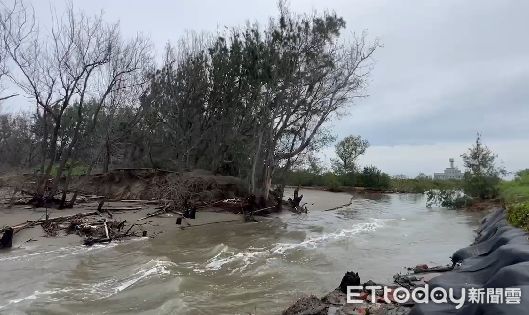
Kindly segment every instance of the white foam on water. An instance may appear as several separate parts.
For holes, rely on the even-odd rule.
[[[114,294],[118,293],[132,286],[136,283],[145,279],[149,278],[153,276],[161,276],[170,274],[170,267],[177,266],[174,262],[162,260],[152,260],[142,266],[144,267],[137,271],[134,275],[123,281],[119,285],[114,287]]]
[[[227,249],[229,247],[223,243],[220,243],[212,248],[209,252],[210,255],[214,255],[219,253]]]
[[[223,244],[214,248],[221,249],[212,258],[208,259],[203,267],[194,268],[194,272],[202,273],[208,271],[217,271],[226,266],[231,266],[231,273],[240,272],[244,271],[250,266],[262,258],[271,258],[283,255],[288,252],[299,249],[314,249],[325,242],[345,239],[357,234],[365,232],[372,232],[384,226],[386,220],[376,219],[371,219],[371,221],[356,224],[347,229],[343,229],[338,232],[330,233],[326,233],[316,236],[310,237],[303,241],[298,243],[279,243],[271,248],[255,248],[251,247],[246,251],[239,252],[230,248]]]
[[[0,258],[0,262],[7,261],[26,260],[39,259],[39,261],[47,261],[74,255],[87,253],[88,252],[112,248],[120,244],[121,243],[115,241],[108,244],[96,244],[90,247],[82,245],[62,247],[54,250],[46,251],[41,251],[29,252],[25,254],[14,256],[9,256]],[[24,249],[27,251],[30,249],[34,249],[34,247]]]
[[[228,246],[223,246],[221,251],[211,258],[207,260],[206,265],[202,268],[194,268],[194,272],[202,273],[206,271],[214,271],[219,270],[225,265],[241,262],[242,266],[233,269],[232,273],[239,271],[242,271],[251,264],[255,262],[259,257],[269,254],[269,251],[264,248],[249,247],[247,251],[241,252],[237,252],[233,250],[230,250]]]
[[[135,272],[128,276],[120,278],[118,276],[98,283],[86,285],[85,292],[85,299],[95,300],[109,297],[123,291],[141,281],[154,277],[162,278],[163,276],[171,274],[171,268],[176,266],[175,262],[164,260],[153,259],[148,262],[141,265],[137,268]]]
[[[322,243],[328,241],[344,239],[363,232],[371,232],[376,230],[384,226],[384,221],[379,219],[373,219],[372,222],[365,222],[356,224],[352,228],[348,229],[343,229],[338,232],[330,233],[325,233],[321,235],[308,238],[302,242],[298,243],[278,243],[271,251],[272,253],[277,254],[283,254],[288,251],[300,248],[309,249],[313,249],[318,247]]]
[[[59,289],[54,289],[43,291],[36,290],[30,295],[20,298],[10,300],[6,305],[0,305],[0,310],[14,304],[32,300],[41,299],[48,301],[57,301],[68,298],[64,296],[61,298],[56,297],[58,294],[73,293],[75,299],[90,300],[97,300],[107,298],[129,288],[137,283],[150,278],[157,277],[162,277],[171,273],[171,268],[177,265],[171,261],[154,259],[141,265],[137,269],[132,275],[122,278],[113,278],[97,283],[88,283],[82,284],[78,287],[67,287]]]
[[[70,292],[75,291],[75,289],[69,288],[63,288],[61,289],[56,289],[52,290],[40,291],[36,290],[31,294],[25,297],[14,299],[9,300],[7,304],[3,305],[0,305],[0,310],[9,306],[10,305],[17,304],[21,302],[27,301],[34,300],[42,296],[50,296],[62,293],[66,293]],[[57,301],[60,299],[48,299],[51,301]]]

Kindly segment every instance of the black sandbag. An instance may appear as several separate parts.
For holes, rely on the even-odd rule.
[[[460,270],[466,272],[478,271],[492,266],[497,269],[506,266],[525,261],[529,261],[529,244],[522,244],[510,243],[499,247],[488,255],[468,258],[462,262]]]
[[[505,219],[505,211],[496,211],[482,221],[483,225],[479,230],[474,245],[457,251],[452,255],[455,262],[459,261],[462,263],[451,271],[434,278],[429,281],[430,290],[437,287],[454,289],[455,296],[460,298],[461,288],[504,288],[513,287],[522,289],[521,304],[467,304],[460,310],[455,310],[455,305],[449,304],[417,304],[411,311],[410,315],[435,314],[460,314],[464,315],[493,314],[505,315],[509,314],[529,314],[529,241],[525,231],[510,226]]]
[[[504,219],[506,218],[505,213],[502,209],[497,209],[490,214],[483,218],[480,224],[480,226],[477,230],[478,233],[496,224],[499,220]]]
[[[501,219],[503,220],[498,221],[495,226],[494,226],[489,229],[485,230],[480,234],[477,236],[475,242],[472,244],[476,244],[482,242],[491,238],[495,236],[496,234],[501,233],[506,230],[508,230],[512,228],[512,227],[505,219]]]
[[[481,242],[459,250],[452,255],[452,259],[453,263],[461,262],[463,260],[467,258],[489,254],[492,251],[505,244],[515,242],[522,244],[526,243],[527,235],[526,237],[526,232],[520,229],[513,229],[512,227],[498,228],[495,233],[489,238]]]

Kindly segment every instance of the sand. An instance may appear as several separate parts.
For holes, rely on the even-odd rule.
[[[142,220],[138,220],[156,211],[156,205],[148,204],[144,202],[115,202],[107,201],[103,208],[134,207],[141,207],[141,210],[110,211],[113,216],[113,220],[121,221],[126,220],[125,230],[129,228],[132,224],[143,224],[138,227],[133,227],[137,231],[147,231],[147,237],[155,237],[161,233],[171,230],[171,231],[196,227],[200,229],[199,225],[210,224],[221,221],[232,221],[243,220],[242,216],[236,214],[224,212],[220,209],[216,208],[198,209],[195,220],[184,219],[182,225],[176,225],[176,219],[180,215],[169,213]],[[15,234],[13,242],[13,247],[19,247],[28,242],[32,242],[32,245],[40,244],[45,247],[50,244],[75,245],[82,243],[83,238],[75,234],[66,235],[60,232],[58,236],[48,236],[39,224],[33,227],[25,229]],[[0,204],[0,227],[17,225],[25,222],[29,220],[39,220],[45,217],[46,209],[42,208],[29,208],[26,206],[17,205],[10,207],[5,203]],[[91,212],[97,209],[98,203],[95,201],[81,204],[77,204],[71,209],[65,209],[61,210],[53,209],[48,209],[49,218],[72,215],[79,213]],[[87,219],[94,220],[109,218],[105,213],[104,215],[86,217]]]

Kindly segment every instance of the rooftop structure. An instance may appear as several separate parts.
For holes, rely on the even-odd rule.
[[[454,159],[450,157],[449,161],[450,163],[450,167],[445,169],[443,173],[434,173],[434,179],[437,180],[459,180],[463,179],[463,174],[459,169],[454,166]]]

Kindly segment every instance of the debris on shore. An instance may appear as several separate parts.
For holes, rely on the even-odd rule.
[[[444,266],[430,266],[423,264],[408,268],[408,274],[396,274],[393,278],[393,284],[385,285],[390,290],[383,299],[375,289],[376,297],[370,297],[371,291],[365,290],[366,285],[373,286],[374,282],[365,283],[359,295],[362,302],[357,304],[347,303],[347,294],[342,290],[348,286],[357,285],[360,281],[357,274],[349,272],[345,274],[339,287],[321,299],[314,296],[303,297],[283,312],[284,315],[321,314],[450,314],[521,314],[526,313],[527,307],[522,301],[528,295],[523,293],[521,288],[527,287],[527,269],[529,257],[529,245],[527,241],[527,231],[511,226],[507,220],[507,210],[499,208],[489,214],[482,221],[473,244],[457,251],[452,255],[452,264]],[[460,308],[457,312],[454,304],[449,302],[439,303],[417,303],[407,300],[395,299],[398,288],[405,288],[411,291],[423,287],[430,295],[436,290],[455,290],[464,289],[482,291],[491,287],[495,289],[494,293],[518,289],[518,295],[511,295],[511,303],[498,302],[494,304],[494,309],[484,298],[479,302],[474,301],[467,295],[468,301],[463,295]]]
[[[399,303],[395,300],[396,288],[403,287],[412,291],[415,288],[424,286],[430,279],[443,272],[452,270],[452,267],[446,266],[441,266],[429,267],[428,265],[422,264],[409,269],[409,274],[395,274],[393,284],[378,284],[371,280],[362,284],[359,274],[354,272],[346,272],[337,288],[323,297],[319,298],[313,295],[302,297],[283,312],[282,315],[330,315],[361,314],[380,315],[384,314],[401,315],[405,315],[409,313],[414,303],[410,300]],[[347,286],[358,286],[364,288],[359,291],[355,291],[363,302],[361,303],[347,303]],[[376,296],[371,296],[372,292],[368,287],[378,285],[388,287],[388,295],[386,300],[383,296],[383,290],[376,290]]]
[[[118,169],[109,173],[78,177],[69,179],[69,190],[44,199],[34,193],[34,175],[26,175],[13,178],[2,186],[9,187],[0,191],[6,208],[23,209],[37,213],[46,211],[37,219],[0,225],[1,248],[11,248],[15,235],[25,229],[40,226],[47,237],[75,234],[83,239],[82,243],[88,246],[98,243],[108,243],[114,240],[152,235],[149,231],[151,219],[171,217],[179,228],[194,226],[189,220],[194,220],[200,211],[218,211],[241,215],[245,222],[254,222],[257,215],[261,216],[282,210],[283,203],[294,213],[307,213],[306,206],[300,204],[303,195],[299,196],[297,189],[292,199],[285,203],[278,191],[272,191],[270,201],[248,193],[239,179],[229,176],[220,176],[202,172],[179,173],[153,169]],[[141,215],[132,219],[123,213],[137,213]],[[226,221],[202,222],[199,225],[227,222]]]

